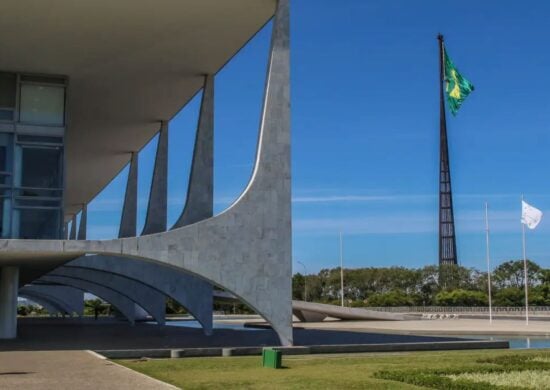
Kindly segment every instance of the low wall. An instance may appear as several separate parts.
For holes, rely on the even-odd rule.
[[[470,350],[475,349],[509,349],[509,341],[464,340],[463,341],[424,342],[402,343],[366,344],[323,345],[284,347],[272,347],[282,351],[283,355],[331,354],[337,353],[395,352],[412,351]],[[196,348],[174,349],[147,349],[125,350],[97,350],[93,352],[110,359],[168,358],[210,357],[249,356],[261,355],[263,347],[235,347],[233,348]]]
[[[489,307],[468,307],[436,306],[406,306],[404,307],[365,307],[365,309],[382,312],[399,313],[485,313],[489,313]],[[520,315],[525,315],[525,307],[492,307],[492,314]],[[550,306],[529,306],[529,313],[533,315],[546,315],[550,316]]]

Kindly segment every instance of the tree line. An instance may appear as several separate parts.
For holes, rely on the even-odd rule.
[[[368,306],[372,307],[383,306],[488,306],[488,273],[476,269],[453,265],[431,265],[420,268],[395,267],[344,269],[344,298],[346,305],[357,307]],[[297,272],[293,277],[293,299],[336,304],[340,304],[340,268],[322,269],[318,274],[303,275]],[[523,260],[510,260],[500,264],[491,274],[492,300],[493,306],[524,306],[524,275]],[[550,306],[550,269],[545,269],[528,259],[529,304],[533,306]]]

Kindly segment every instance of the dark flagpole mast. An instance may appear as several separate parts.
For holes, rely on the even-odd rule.
[[[437,38],[439,42],[440,64],[440,157],[439,200],[439,265],[457,264],[456,242],[451,184],[451,179],[449,161],[446,121],[444,87],[445,75],[444,52],[444,38],[440,33]]]

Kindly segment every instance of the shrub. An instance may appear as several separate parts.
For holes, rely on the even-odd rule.
[[[385,307],[406,306],[413,306],[415,303],[414,298],[400,290],[394,290],[386,293],[379,293],[371,295],[367,299],[367,306],[376,307],[387,306]]]
[[[436,295],[436,304],[443,306],[484,306],[488,304],[488,298],[486,294],[482,292],[478,291],[473,291],[458,289],[451,291],[442,291]]]

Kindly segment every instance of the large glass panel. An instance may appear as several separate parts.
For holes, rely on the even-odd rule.
[[[37,191],[32,189],[45,188],[59,188],[62,186],[61,173],[62,153],[60,147],[36,147],[22,146],[21,171],[21,187],[30,188],[24,190],[22,195],[29,196],[40,196]]]
[[[56,209],[19,209],[14,211],[17,213],[19,222],[19,231],[18,238],[25,239],[57,239],[60,235],[60,210]]]
[[[7,120],[12,121],[15,107],[16,97],[16,75],[11,73],[0,72],[0,120]]]
[[[62,86],[52,86],[29,84],[21,84],[20,119],[21,122],[37,124],[62,126],[64,123],[64,110],[65,88]]]

